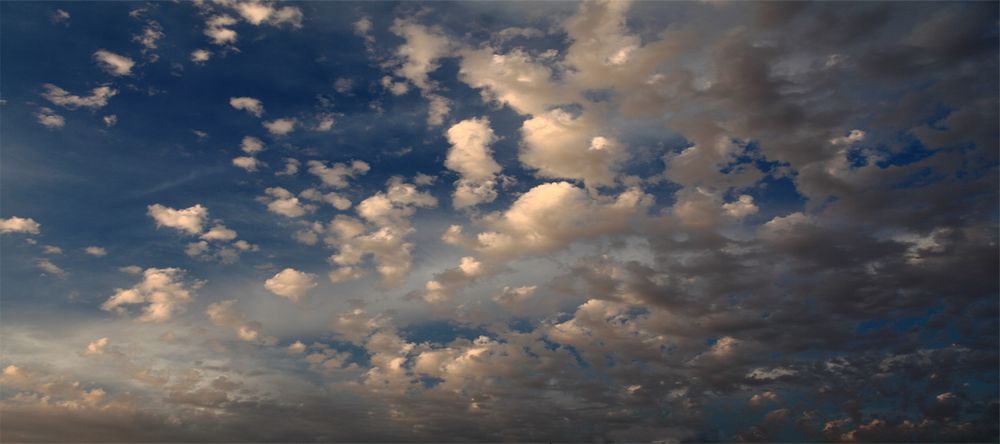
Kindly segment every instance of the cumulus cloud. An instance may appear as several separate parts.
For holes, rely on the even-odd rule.
[[[303,15],[300,9],[294,6],[284,6],[276,9],[272,4],[261,2],[242,2],[235,4],[235,8],[243,19],[256,26],[267,23],[274,26],[287,25],[298,28],[302,26]]]
[[[63,89],[53,84],[42,84],[46,91],[41,95],[54,104],[70,109],[76,109],[81,107],[94,109],[106,106],[109,98],[117,95],[118,91],[108,86],[102,86],[92,89],[90,96],[82,96],[74,95]]]
[[[317,286],[315,279],[315,275],[290,268],[286,268],[269,279],[265,281],[265,288],[274,294],[288,299],[296,303],[312,289]]]
[[[55,264],[51,261],[47,259],[36,259],[35,262],[36,267],[44,272],[52,275],[58,277],[66,277],[67,272],[60,267]]]
[[[254,157],[248,156],[240,156],[232,159],[232,164],[235,166],[245,170],[248,172],[254,172],[258,170],[258,168],[266,164]]]
[[[199,64],[207,62],[212,56],[212,52],[204,49],[198,49],[190,52],[190,60],[195,63],[199,63]]]
[[[250,97],[231,97],[229,102],[232,107],[239,110],[243,110],[257,117],[261,117],[264,112],[264,108],[262,102],[258,99]]]
[[[497,174],[501,171],[501,167],[493,160],[490,145],[497,139],[487,118],[465,120],[451,127],[446,133],[451,146],[445,161],[446,167],[459,173],[460,178],[456,183],[456,189],[453,195],[453,206],[457,209],[495,200],[496,194],[494,188]]]
[[[308,170],[310,173],[320,178],[324,185],[335,188],[344,188],[348,186],[347,179],[362,175],[370,171],[370,167],[365,161],[355,160],[349,165],[342,163],[336,163],[329,167],[324,161],[311,160],[307,162]]]
[[[116,125],[118,120],[117,115],[111,114],[113,115],[107,115],[102,118],[103,121],[106,127],[111,127],[115,125]]]
[[[97,257],[102,257],[107,255],[107,252],[105,248],[96,246],[89,246],[84,248],[84,252],[89,255]]]
[[[182,312],[193,299],[195,290],[201,286],[201,282],[189,283],[184,282],[184,270],[176,268],[147,268],[143,273],[143,279],[132,287],[125,289],[116,289],[113,295],[102,304],[101,308],[106,311],[112,311],[120,315],[128,314],[128,306],[135,305],[142,305],[142,314],[136,319],[140,322],[163,322],[169,320],[176,314]]]
[[[63,116],[56,114],[52,109],[45,107],[41,107],[35,114],[37,122],[46,127],[52,129],[62,128],[65,124],[65,120]]]
[[[257,199],[267,205],[268,211],[288,217],[293,218],[300,217],[308,213],[314,212],[317,208],[315,205],[308,204],[304,204],[293,194],[284,188],[278,187],[270,187],[265,190],[266,195]]]
[[[524,122],[521,130],[523,143],[519,158],[526,166],[536,169],[539,176],[550,178],[561,178],[582,180],[589,186],[609,186],[614,184],[619,164],[626,159],[625,149],[615,139],[602,135],[596,121],[588,115],[574,116],[560,109],[554,109]]]
[[[98,62],[101,68],[110,74],[117,76],[125,76],[130,75],[135,63],[132,59],[103,49],[100,49],[93,54],[94,59]]]
[[[204,33],[211,39],[212,43],[221,46],[235,44],[238,37],[237,32],[230,28],[237,23],[236,19],[227,15],[218,15],[212,17],[207,20]]]
[[[262,124],[272,135],[281,136],[287,135],[293,131],[298,122],[295,118],[281,118],[270,121],[264,122]]]
[[[14,216],[7,218],[0,218],[0,233],[6,234],[9,233],[17,233],[40,234],[40,224],[31,218],[25,218]]]
[[[220,302],[210,304],[206,310],[206,314],[212,323],[219,326],[232,328],[238,337],[244,341],[272,345],[276,344],[276,338],[263,336],[261,332],[262,327],[259,322],[247,320],[243,314],[239,312],[233,307],[235,300],[225,300]]]
[[[168,227],[192,235],[196,235],[201,233],[208,217],[208,209],[199,204],[186,208],[180,210],[164,206],[160,204],[152,204],[147,207],[147,214],[156,221],[157,227]]]

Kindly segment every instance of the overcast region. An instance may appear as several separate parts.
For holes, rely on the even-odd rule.
[[[209,2],[0,2],[0,134],[0,442],[462,441],[613,442],[995,442],[999,441],[998,233],[998,2],[920,2],[249,2],[228,0]]]

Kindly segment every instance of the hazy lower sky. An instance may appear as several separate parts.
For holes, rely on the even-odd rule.
[[[0,439],[6,441],[425,441],[856,441],[998,441],[998,408],[998,7],[996,2],[290,2],[212,2],[1,2],[0,17]]]

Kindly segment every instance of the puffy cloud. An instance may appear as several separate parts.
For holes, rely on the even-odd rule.
[[[102,257],[108,254],[107,253],[106,249],[102,247],[93,246],[89,246],[84,248],[84,252],[89,255],[97,257]]]
[[[257,199],[266,204],[269,211],[281,215],[292,218],[300,217],[316,210],[316,206],[309,204],[303,204],[297,197],[286,189],[279,187],[272,187],[265,190],[266,195]]]
[[[654,198],[636,188],[627,190],[614,197],[593,194],[566,182],[556,182],[536,186],[521,196],[504,213],[496,213],[486,218],[491,230],[478,234],[475,248],[482,253],[494,257],[514,257],[526,254],[551,251],[565,246],[575,240],[628,231],[631,221],[644,214]]]
[[[169,227],[186,233],[192,235],[196,235],[201,233],[208,217],[208,209],[199,204],[183,209],[178,210],[158,204],[154,204],[147,207],[147,214],[156,221],[157,227]]]
[[[57,277],[65,277],[67,273],[60,267],[55,264],[51,261],[47,259],[35,259],[35,265],[44,272],[53,275]]]
[[[351,201],[345,197],[335,192],[322,193],[313,188],[302,191],[299,196],[312,201],[325,202],[337,209],[342,211],[349,209],[352,205]]]
[[[58,9],[52,14],[51,19],[53,23],[59,23],[68,22],[71,16],[66,10]]]
[[[257,117],[261,117],[264,112],[264,108],[261,101],[258,99],[250,97],[231,97],[229,102],[232,107],[239,110],[243,110]],[[291,131],[291,127],[290,128],[285,132]]]
[[[758,208],[754,203],[753,197],[748,195],[740,195],[737,201],[736,201],[723,204],[722,207],[726,214],[736,219],[740,219],[758,212]]]
[[[447,132],[447,137],[452,146],[445,160],[446,167],[459,173],[460,179],[456,183],[456,189],[453,195],[453,206],[458,209],[486,202],[491,202],[497,197],[494,188],[495,180],[502,167],[493,160],[490,146],[496,139],[487,118],[465,120],[451,127]]]
[[[439,29],[426,27],[410,20],[396,19],[390,29],[395,34],[405,39],[404,44],[397,48],[395,75],[406,79],[418,88],[429,103],[427,123],[432,126],[438,126],[444,124],[444,119],[451,110],[447,99],[433,91],[438,87],[429,78],[429,74],[439,67],[438,60],[450,54],[452,45],[446,36]],[[400,95],[406,92],[405,86],[383,78],[383,85],[395,95]]]
[[[108,345],[110,341],[108,337],[103,337],[90,342],[87,346],[81,354],[81,355],[86,356],[93,356],[106,354],[105,353]]]
[[[286,268],[269,279],[265,281],[265,286],[268,290],[276,295],[286,298],[296,303],[312,289],[317,286],[315,279],[315,275],[303,272],[290,268]]]
[[[190,52],[190,60],[195,63],[203,63],[208,61],[212,57],[212,52],[204,49],[198,49]]]
[[[522,127],[523,146],[519,156],[520,161],[527,166],[538,170],[537,174],[542,177],[575,179],[582,180],[589,186],[609,186],[614,184],[619,164],[626,159],[625,149],[616,140],[601,135],[596,121],[586,114],[575,117],[569,113],[560,109],[555,109],[525,121]]]
[[[134,286],[127,289],[116,289],[113,295],[101,305],[102,310],[113,311],[120,315],[127,313],[127,305],[142,305],[142,315],[136,319],[141,322],[163,322],[169,320],[176,314],[182,312],[193,299],[193,291],[201,286],[200,282],[189,284],[183,281],[185,270],[174,268],[148,268],[143,273],[143,279]]]
[[[25,218],[14,216],[7,218],[0,218],[0,233],[19,233],[40,234],[40,224],[31,218]]]
[[[480,89],[484,100],[507,105],[520,114],[541,115],[546,113],[552,105],[576,102],[577,95],[571,90],[552,80],[553,74],[551,69],[535,60],[528,54],[521,50],[515,50],[507,54],[495,54],[491,48],[482,48],[474,50],[467,49],[460,52],[462,57],[460,65],[459,78],[474,88]]]
[[[111,114],[113,115],[107,115],[102,118],[103,121],[106,127],[111,127],[115,125],[116,125],[118,120],[117,115]]]
[[[264,122],[262,124],[272,135],[279,136],[283,136],[292,132],[298,122],[293,118],[281,118],[270,121]]]
[[[272,4],[261,2],[241,2],[235,4],[235,8],[241,16],[248,22],[256,26],[263,24],[267,24],[275,26],[286,24],[297,28],[302,26],[303,15],[300,9],[294,6],[284,6],[276,9]]]
[[[362,175],[366,173],[370,170],[370,166],[365,162],[358,160],[352,161],[350,165],[342,163],[335,163],[331,168],[323,161],[311,160],[307,162],[309,172],[321,179],[324,185],[336,188],[344,188],[348,186],[347,179]]]
[[[516,313],[522,311],[524,302],[532,296],[536,290],[538,286],[531,286],[513,287],[505,286],[501,291],[492,297],[493,301],[511,311]]]
[[[237,236],[237,232],[228,228],[220,224],[214,226],[209,230],[200,236],[202,239],[210,241],[229,241],[235,239]]]
[[[232,164],[235,166],[245,170],[248,172],[253,172],[257,171],[259,167],[265,165],[262,161],[250,156],[240,156],[232,159]]]
[[[235,300],[227,300],[210,304],[206,310],[206,314],[212,323],[219,326],[232,328],[240,339],[244,341],[269,344],[273,344],[276,340],[270,337],[265,338],[261,333],[261,323],[254,321],[249,321],[233,307]]]
[[[62,128],[65,124],[65,120],[63,116],[56,114],[52,109],[45,107],[41,107],[35,114],[37,122],[46,127],[52,129]]]
[[[274,173],[279,176],[289,176],[296,175],[299,171],[301,164],[299,160],[292,158],[285,158],[285,164],[284,169]]]
[[[60,247],[48,245],[44,245],[43,247],[42,245],[43,252],[47,254],[54,254],[56,255],[63,254],[63,250]]]
[[[90,96],[82,96],[74,95],[63,89],[53,84],[44,84],[45,92],[41,95],[54,104],[70,109],[76,109],[81,107],[94,109],[106,106],[109,98],[117,95],[118,91],[108,86],[102,86],[92,89]]]
[[[132,59],[118,54],[113,53],[103,49],[100,49],[93,54],[94,58],[106,72],[115,76],[123,76],[130,75],[135,63]]]
[[[222,46],[235,43],[238,37],[237,33],[229,27],[237,23],[236,19],[227,15],[218,15],[210,18],[206,21],[205,35],[209,37],[214,44]]]

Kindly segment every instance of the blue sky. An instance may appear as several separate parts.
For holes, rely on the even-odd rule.
[[[0,4],[0,377],[1,438],[19,441],[855,441],[994,441],[998,440],[997,169],[997,6],[991,3],[465,2],[5,2]]]

